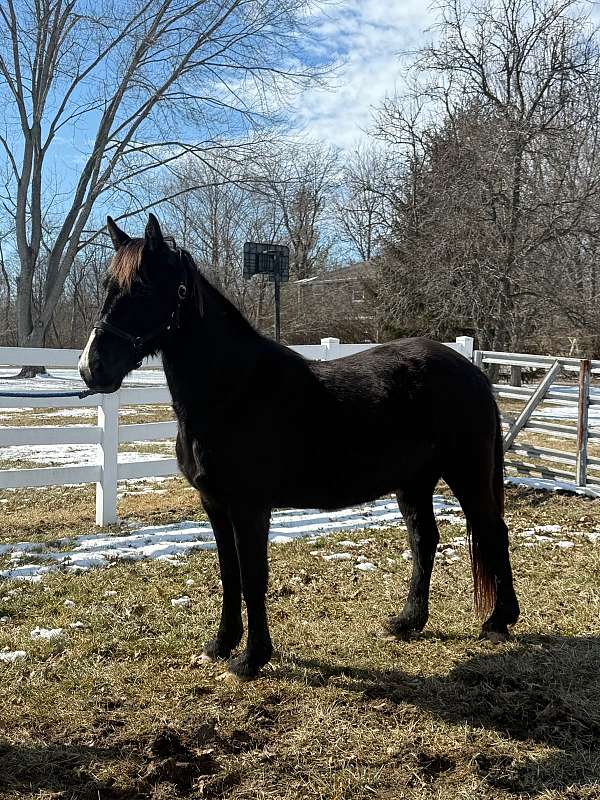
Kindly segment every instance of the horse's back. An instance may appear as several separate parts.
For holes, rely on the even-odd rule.
[[[325,391],[336,402],[340,411],[347,402],[350,407],[360,405],[368,416],[380,416],[389,410],[397,420],[400,409],[408,415],[407,424],[412,425],[416,417],[429,420],[431,426],[436,427],[439,421],[446,426],[450,417],[455,425],[467,420],[470,426],[478,421],[472,417],[473,408],[495,409],[490,385],[484,374],[461,354],[446,345],[424,338],[410,338],[375,346],[369,350],[329,362],[315,362],[310,367]]]

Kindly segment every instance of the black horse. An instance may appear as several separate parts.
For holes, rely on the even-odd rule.
[[[327,363],[310,361],[258,333],[231,303],[204,278],[187,251],[168,245],[154,216],[150,215],[143,239],[131,239],[108,217],[108,229],[117,252],[110,267],[104,306],[80,360],[79,370],[88,387],[104,392],[117,391],[124,377],[150,353],[161,353],[178,423],[177,458],[182,472],[199,493],[215,533],[223,587],[222,613],[218,633],[203,649],[207,659],[228,659],[243,637],[241,598],[243,592],[248,618],[247,649],[229,662],[229,670],[239,677],[254,677],[273,654],[265,606],[268,576],[267,545],[271,511],[276,507],[313,507],[337,509],[395,492],[408,529],[413,561],[410,589],[403,611],[384,622],[387,634],[400,637],[422,629],[427,621],[430,578],[439,536],[432,508],[432,495],[438,479],[444,478],[460,502],[469,524],[476,610],[486,617],[481,635],[497,641],[506,638],[519,613],[508,553],[508,533],[503,518],[503,452],[498,410],[487,378],[469,361],[446,346],[424,339],[406,339]]]

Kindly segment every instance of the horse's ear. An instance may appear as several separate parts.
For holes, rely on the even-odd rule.
[[[125,232],[120,229],[112,218],[113,217],[107,216],[107,228],[115,250],[118,251],[123,246],[131,241],[130,237]]]
[[[164,244],[164,238],[158,221],[154,214],[150,213],[149,215],[148,222],[145,229],[145,244],[152,250],[159,250]]]

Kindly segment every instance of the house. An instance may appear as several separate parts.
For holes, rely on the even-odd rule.
[[[379,338],[376,304],[377,286],[376,263],[371,261],[355,263],[344,267],[325,271],[315,276],[295,281],[290,285],[288,316],[296,318],[289,332],[295,343],[310,342],[325,336],[333,336],[347,342],[376,342]]]

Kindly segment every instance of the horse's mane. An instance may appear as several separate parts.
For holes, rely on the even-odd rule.
[[[206,278],[194,260],[190,252],[183,248],[176,247],[175,242],[168,237],[167,243],[171,251],[179,256],[185,272],[192,301],[197,307],[203,317],[207,300],[214,299],[218,304],[221,310],[231,322],[254,332],[253,326],[227,297]],[[120,248],[115,254],[110,265],[109,270],[111,276],[121,288],[130,289],[141,265],[145,241],[142,237],[131,240]]]
[[[129,290],[137,273],[141,263],[144,244],[144,239],[138,238],[132,240],[121,246],[112,259],[109,269],[111,275],[120,287]]]

